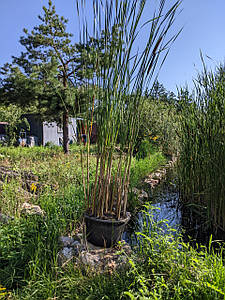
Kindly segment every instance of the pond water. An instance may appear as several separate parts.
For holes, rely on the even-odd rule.
[[[175,233],[180,231],[182,227],[181,225],[182,221],[182,217],[180,204],[179,199],[179,193],[176,184],[176,178],[170,171],[166,180],[165,180],[152,190],[151,190],[149,186],[145,185],[145,191],[149,193],[149,198],[145,203],[150,205],[148,212],[153,215],[154,221],[159,222],[165,220],[168,225],[172,228],[176,230]],[[135,243],[134,232],[141,232],[143,224],[143,217],[144,213],[140,210],[134,217],[128,226],[126,232],[124,232],[123,239],[131,244]]]
[[[171,182],[167,182],[163,183],[158,187],[156,189],[152,194],[152,197],[150,197],[150,201],[153,208],[154,216],[154,220],[157,221],[166,220],[169,226],[179,231],[181,227],[181,212],[179,202],[179,194],[176,187],[175,183]]]

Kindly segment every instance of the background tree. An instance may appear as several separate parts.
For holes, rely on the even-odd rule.
[[[4,142],[2,140],[2,144],[0,141],[0,144],[5,145],[5,143],[10,146],[15,144],[17,140],[20,130],[23,129],[25,130],[29,129],[29,123],[28,123],[26,118],[22,118],[22,113],[23,115],[24,111],[16,106],[11,104],[12,105],[5,106],[1,105],[0,108],[0,122],[6,122],[9,124],[6,126],[6,130],[7,138]]]
[[[146,140],[151,143],[159,147],[167,154],[171,155],[177,152],[178,146],[178,138],[177,134],[178,122],[177,99],[173,92],[167,91],[163,85],[156,81],[156,82],[150,92],[143,96],[143,105],[140,117],[140,124],[137,142],[136,146],[137,152],[142,142],[142,141]]]
[[[69,115],[72,115],[74,111],[74,102],[76,98],[76,92],[74,80],[76,80],[74,73],[74,65],[75,47],[71,41],[72,34],[66,32],[66,25],[68,21],[64,17],[60,17],[56,12],[51,0],[49,0],[49,8],[43,7],[44,12],[43,16],[37,16],[42,23],[34,28],[30,33],[24,28],[25,36],[20,38],[20,43],[25,47],[26,51],[21,53],[20,57],[13,57],[13,61],[11,65],[6,65],[2,70],[3,78],[1,82],[1,96],[5,103],[14,103],[23,107],[31,105],[46,118],[47,117],[59,121],[62,117],[63,133],[63,146],[65,153],[68,153],[68,133]]]

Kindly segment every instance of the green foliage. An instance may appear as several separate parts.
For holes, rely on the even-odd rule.
[[[181,127],[179,132],[181,144],[180,149],[179,169],[181,188],[181,194],[184,202],[189,203],[196,204],[196,208],[202,217],[207,220],[209,225],[215,233],[219,227],[225,231],[225,205],[224,196],[225,188],[224,184],[225,176],[225,146],[224,142],[225,124],[225,84],[224,67],[220,66],[213,72],[208,72],[204,64],[204,70],[195,83],[195,89],[191,95],[187,90],[181,90],[182,112],[180,116],[180,125]]]
[[[26,280],[30,279],[35,280],[36,276],[41,272],[51,274],[51,269],[56,267],[57,253],[59,246],[58,240],[59,236],[69,228],[72,230],[75,222],[80,218],[83,211],[83,202],[80,196],[81,192],[79,188],[74,189],[70,186],[65,191],[63,196],[46,193],[41,196],[38,203],[46,213],[46,217],[38,216],[29,216],[17,218],[13,221],[0,227],[0,282],[10,289],[23,286]]]
[[[108,1],[93,1],[93,7],[88,2],[77,0],[78,16],[82,22],[82,32],[87,33],[81,36],[81,44],[91,48],[95,41],[99,40],[100,52],[104,58],[95,56],[96,71],[90,80],[89,76],[84,77],[83,88],[90,93],[93,101],[86,110],[87,148],[89,147],[89,136],[92,127],[94,114],[98,128],[98,137],[97,141],[98,153],[96,167],[96,177],[93,186],[89,181],[89,169],[88,162],[83,179],[87,210],[92,215],[102,218],[108,214],[112,215],[117,219],[126,216],[128,191],[130,180],[131,161],[138,133],[140,112],[143,102],[143,95],[160,64],[167,55],[167,48],[176,38],[177,34],[170,38],[165,38],[173,23],[180,1],[175,1],[167,10],[165,1],[161,1],[154,12],[145,19],[146,1],[141,1],[140,6],[137,1],[111,1],[109,6]],[[89,9],[93,8],[92,19],[94,31],[94,39],[89,43],[89,25],[86,21],[90,13]],[[144,46],[141,52],[137,51],[138,40],[143,29],[149,33],[144,42]],[[119,162],[114,159],[114,153],[117,146],[119,136]],[[83,70],[88,70],[91,61],[85,60],[83,66]],[[95,88],[90,92],[90,85]],[[116,175],[111,171],[117,169]],[[87,151],[87,163],[89,159]],[[95,103],[98,109],[95,110]]]
[[[41,283],[40,290],[37,295],[44,298],[51,290],[56,288],[62,296],[69,284],[69,280],[75,279],[74,285],[70,287],[68,293],[75,294],[80,290],[85,296],[86,290],[85,285],[93,286],[92,278],[82,275],[81,271],[72,269],[66,271],[66,280],[62,279],[62,283],[61,288],[57,285],[55,275],[59,271],[55,264],[57,256],[58,246],[58,236],[73,232],[79,226],[79,222],[84,211],[84,200],[82,190],[82,170],[79,166],[79,154],[81,146],[77,146],[73,145],[69,156],[64,155],[61,148],[53,149],[45,147],[24,148],[2,147],[0,150],[1,165],[7,164],[14,170],[18,172],[31,171],[39,178],[38,182],[44,184],[44,189],[39,192],[38,196],[32,195],[28,201],[41,207],[46,213],[44,220],[39,216],[34,216],[22,217],[20,213],[20,207],[25,200],[23,193],[23,185],[20,177],[10,181],[5,180],[0,186],[1,191],[0,196],[0,201],[1,213],[12,216],[16,218],[8,224],[1,225],[0,234],[0,267],[1,271],[0,278],[0,282],[11,289],[16,287],[21,288],[25,285],[24,289],[28,291],[32,287],[28,285],[28,281],[33,282]],[[106,278],[102,287],[100,283],[96,277],[95,282],[96,286],[99,285],[98,290],[98,294],[106,292],[110,285]],[[93,181],[95,172],[95,160],[93,156],[89,161],[90,173],[90,180]],[[96,156],[96,150],[94,146],[89,150]],[[126,278],[120,280],[121,287],[127,280]],[[139,168],[136,173],[140,176],[136,180],[140,180],[141,173]],[[60,276],[65,276],[64,272],[60,270]],[[115,291],[111,286],[111,296]],[[80,285],[81,280],[84,284],[81,288]],[[55,283],[49,286],[49,281]],[[117,295],[121,292],[118,288]]]
[[[147,139],[143,139],[140,143],[140,144],[137,150],[136,155],[135,155],[137,159],[143,159],[149,156],[151,155],[149,154],[153,154],[156,150],[156,146]]]
[[[8,145],[12,145],[16,142],[19,135],[19,131],[22,129],[26,129],[29,128],[29,124],[25,118],[22,118],[22,113],[23,115],[24,111],[16,105],[11,104],[7,106],[0,106],[0,122],[8,122],[8,124],[6,127],[6,133],[8,137],[7,144]]]
[[[23,285],[25,280],[30,276],[30,269],[33,264],[38,263],[40,268],[47,268],[46,262],[50,263],[56,250],[58,232],[56,227],[45,223],[41,216],[26,217],[28,218],[13,221],[8,225],[1,226],[0,231],[0,254],[0,269],[1,267],[0,281],[9,288],[15,287],[19,285]]]
[[[74,60],[76,66],[75,67],[76,79],[81,87],[85,79],[86,80],[93,80],[93,78],[99,77],[99,78],[103,76],[103,70],[106,71],[111,68],[112,65],[115,64],[116,54],[118,47],[121,47],[120,43],[124,44],[120,37],[119,28],[118,24],[114,24],[111,29],[107,28],[107,30],[103,29],[100,33],[100,37],[89,37],[84,41],[76,44],[76,56]],[[90,86],[91,89],[91,83]]]
[[[224,299],[225,289],[224,290],[225,270],[222,246],[217,252],[212,248],[213,242],[211,239],[208,247],[198,245],[196,250],[188,243],[184,243],[180,235],[175,235],[174,230],[169,228],[166,221],[156,222],[153,217],[154,209],[147,205],[143,212],[143,225],[142,232],[136,233],[139,241],[129,262],[130,268],[111,275],[107,274],[96,274],[83,269],[75,268],[73,264],[69,264],[63,269],[52,266],[51,272],[47,267],[43,272],[40,267],[40,261],[36,261],[37,265],[29,264],[36,267],[35,276],[29,280],[29,284],[12,293],[13,299],[17,300],[34,299],[48,299],[53,297],[57,297],[61,299],[124,299],[169,299],[204,299],[211,300]]]
[[[225,291],[224,286],[225,277],[224,254],[223,248],[214,251],[212,239],[208,247],[198,245],[196,250],[188,243],[184,243],[181,236],[175,234],[164,221],[156,222],[153,218],[154,211],[150,206],[144,209],[143,225],[142,232],[138,233],[139,241],[130,260],[130,268],[111,275],[103,274],[95,274],[70,263],[63,268],[57,266],[57,252],[59,251],[58,236],[73,233],[79,225],[79,221],[85,208],[82,196],[82,171],[79,167],[79,156],[80,146],[72,146],[72,153],[68,156],[64,155],[60,149],[56,150],[43,147],[27,148],[1,148],[0,153],[4,153],[1,162],[13,165],[15,170],[29,169],[39,176],[39,180],[46,183],[46,188],[37,198],[33,197],[30,201],[39,205],[46,212],[45,219],[38,216],[19,217],[18,208],[24,200],[18,198],[19,193],[14,193],[21,181],[4,183],[5,187],[1,190],[0,199],[4,194],[9,202],[0,201],[1,212],[15,216],[14,220],[0,226],[0,281],[10,294],[12,299],[18,300],[59,298],[60,299],[166,299],[223,299]],[[154,153],[149,158],[134,160],[131,170],[131,185],[135,186],[142,178],[157,168],[165,161],[162,154]],[[90,168],[93,181],[95,169],[95,159],[90,161]],[[57,191],[50,189],[53,183],[58,183],[59,187]]]
[[[9,159],[13,164],[17,164],[22,163],[27,160],[28,161],[32,160],[33,162],[37,162],[37,160],[40,164],[40,160],[46,160],[46,161],[50,158],[62,153],[62,149],[59,147],[52,149],[51,149],[47,147],[40,146],[36,146],[31,149],[30,148],[18,147],[4,147],[0,148],[0,158],[3,162],[5,159]]]
[[[138,260],[134,259],[130,261],[131,265],[131,269],[127,276],[131,275],[135,279],[128,289],[123,295],[129,296],[129,299],[220,299],[224,299],[225,291],[224,287],[225,269],[223,255],[223,248],[216,252],[212,249],[212,239],[208,248],[197,244],[197,249],[192,248],[189,243],[184,243],[181,236],[175,234],[173,229],[170,229],[165,221],[156,222],[153,217],[154,209],[147,206],[144,212],[143,225],[142,233],[137,233],[139,237],[139,249],[137,255],[142,258]]]
[[[164,155],[160,152],[156,152],[149,156],[151,157],[147,157],[143,159],[133,159],[133,160],[131,168],[131,174],[130,183],[132,187],[136,187],[140,182],[142,180],[149,174],[153,172],[158,168],[164,164],[166,163],[166,159]]]
[[[142,110],[140,118],[140,127],[138,136],[137,147],[138,149],[142,140],[148,138],[155,144],[166,154],[172,155],[177,153],[179,145],[179,142],[177,134],[178,126],[178,114],[175,98],[167,96],[163,94],[159,94],[151,92],[153,93],[144,98]]]

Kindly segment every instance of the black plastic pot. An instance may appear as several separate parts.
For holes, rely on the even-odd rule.
[[[127,214],[126,218],[120,220],[102,219],[87,215],[84,215],[84,219],[86,224],[86,232],[87,240],[91,243],[97,246],[110,247],[117,243],[117,242],[121,240],[122,235],[126,225],[130,219],[130,213],[127,213]]]

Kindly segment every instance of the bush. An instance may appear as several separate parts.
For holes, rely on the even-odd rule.
[[[156,149],[156,146],[152,144],[149,140],[145,139],[141,141],[139,147],[137,148],[136,157],[138,159],[142,159],[147,158],[151,154],[155,153]]]
[[[49,141],[45,144],[45,147],[55,150],[56,150],[60,147],[59,146],[54,144],[53,142]]]
[[[138,138],[138,145],[147,137],[151,140],[153,144],[156,143],[164,153],[169,155],[176,154],[178,150],[179,143],[177,134],[178,124],[178,113],[175,104],[171,104],[160,100],[156,100],[149,98],[144,101],[142,113],[140,119],[140,124]]]

